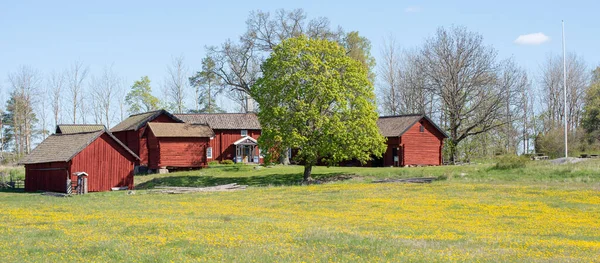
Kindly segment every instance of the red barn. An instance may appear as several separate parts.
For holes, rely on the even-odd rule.
[[[153,170],[160,169],[194,168],[205,167],[207,164],[207,157],[213,153],[206,150],[209,146],[209,142],[215,135],[212,129],[206,125],[197,125],[182,123],[162,123],[155,122],[148,123],[145,137],[147,138],[148,150],[148,168]]]
[[[213,155],[209,160],[232,160],[236,162],[249,163],[262,163],[263,161],[261,157],[260,150],[256,141],[261,133],[261,126],[255,113],[219,113],[217,114],[175,114],[175,117],[187,123],[194,124],[206,124],[213,129],[215,136],[210,142],[210,148]]]
[[[137,165],[144,166],[148,166],[148,151],[147,140],[144,136],[147,124],[147,123],[152,122],[183,123],[183,122],[165,110],[159,110],[132,115],[114,127],[110,130],[116,137],[141,158]]]
[[[133,173],[135,163],[139,160],[138,156],[129,149],[110,133],[103,129],[99,131],[75,133],[62,133],[51,135],[40,144],[20,162],[25,165],[26,174],[25,183],[25,191],[44,191],[67,192],[67,180],[70,176],[72,181],[76,181],[75,172],[86,172],[88,176],[88,191],[109,191],[113,187],[127,187],[133,190]]]
[[[373,160],[373,166],[399,166],[422,165],[442,165],[442,156],[443,140],[449,136],[441,129],[429,118],[423,115],[402,115],[400,116],[390,116],[380,117],[377,122],[381,134],[387,138],[387,149],[382,158]]]

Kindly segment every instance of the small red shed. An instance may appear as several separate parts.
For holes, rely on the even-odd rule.
[[[26,166],[25,191],[43,191],[66,192],[68,176],[73,181],[77,180],[74,172],[87,172],[88,176],[88,191],[109,191],[113,187],[127,187],[133,190],[133,172],[138,156],[129,149],[105,129],[99,131],[76,133],[64,133],[51,135],[40,144],[20,162]]]
[[[147,138],[144,136],[147,125],[147,123],[152,122],[180,123],[184,122],[165,110],[159,110],[132,115],[118,124],[110,130],[114,135],[137,155],[139,156],[140,160],[136,165],[144,166],[148,166],[148,153]]]
[[[443,140],[448,137],[446,133],[434,123],[431,119],[424,115],[413,115],[388,116],[380,117],[377,122],[381,134],[387,138],[387,149],[382,158],[373,160],[373,166],[400,166],[423,165],[442,165],[442,156]]]
[[[158,169],[197,168],[207,166],[207,162],[208,157],[212,157],[212,149],[208,150],[209,142],[215,135],[212,129],[206,125],[181,123],[162,123],[155,122],[148,123],[147,136],[149,154],[148,165],[148,169]]]

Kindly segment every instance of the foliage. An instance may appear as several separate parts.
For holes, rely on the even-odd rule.
[[[504,170],[511,169],[524,168],[529,161],[529,159],[525,156],[509,155],[506,155],[496,158],[497,161],[494,167],[495,169]]]
[[[129,92],[126,96],[125,100],[129,106],[129,114],[135,114],[159,109],[159,100],[152,95],[152,89],[150,85],[150,80],[147,76],[143,76],[139,81],[135,81]]]
[[[360,36],[357,31],[353,31],[346,34],[341,44],[343,45],[347,52],[348,56],[355,59],[360,62],[367,69],[370,82],[374,84],[375,78],[375,74],[373,70],[376,64],[375,58],[371,54],[371,44],[370,40],[365,37]]]
[[[223,159],[220,163],[220,164],[227,165],[232,165],[234,164],[233,160],[225,159],[224,161]]]
[[[224,89],[221,79],[214,73],[217,69],[214,60],[210,57],[205,57],[202,61],[202,71],[197,72],[195,75],[189,78],[190,84],[196,89],[196,113],[215,113],[226,112],[218,106],[216,102],[216,98]]]
[[[600,66],[594,70],[593,75],[593,79],[592,83],[586,92],[585,105],[583,111],[582,125],[589,137],[589,143],[596,143],[600,142]]]
[[[286,40],[276,47],[271,55],[262,66],[263,75],[252,88],[252,96],[260,105],[258,115],[262,128],[262,133],[259,139],[260,147],[276,150],[290,148],[299,149],[295,159],[306,164],[305,180],[310,180],[310,168],[320,160],[330,164],[335,164],[343,160],[356,159],[364,163],[373,155],[380,156],[385,150],[385,140],[379,133],[376,123],[377,115],[373,88],[368,79],[366,69],[357,61],[346,56],[345,50],[335,42],[299,37]],[[273,157],[273,153],[266,155],[268,163]]]
[[[219,161],[213,160],[214,161],[209,161],[208,164],[209,168],[211,166],[219,165]]]
[[[535,148],[536,152],[545,154],[551,157],[551,158],[564,157],[564,128],[557,128],[549,131],[544,134],[539,134],[535,140]],[[578,129],[568,134],[568,138],[569,156],[576,156],[580,153],[591,153],[587,151],[597,151],[598,149],[594,145],[590,145],[585,139],[585,134],[582,129]]]

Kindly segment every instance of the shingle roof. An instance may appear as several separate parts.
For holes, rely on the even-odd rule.
[[[212,129],[208,126],[199,124],[177,123],[164,123],[152,122],[147,124],[152,132],[156,137],[213,137],[214,133]]]
[[[261,127],[256,114],[252,113],[216,113],[214,114],[175,114],[175,118],[176,117],[182,120],[187,123],[196,124],[207,124],[213,129],[261,129]]]
[[[23,158],[19,163],[24,164],[44,163],[53,162],[66,162],[70,160],[83,150],[90,144],[103,134],[105,133],[111,137],[116,142],[129,152],[133,156],[138,159],[140,158],[117,139],[109,132],[104,129],[103,130],[92,132],[79,133],[61,134],[54,134],[48,137],[41,143],[28,155]]]
[[[377,124],[381,134],[385,137],[395,137],[400,136],[406,132],[409,128],[422,119],[426,120],[434,126],[445,138],[450,137],[428,117],[424,115],[414,114],[408,114],[410,115],[386,116],[382,116],[377,120]]]
[[[137,130],[143,126],[148,122],[156,118],[162,114],[165,114],[173,119],[178,122],[182,122],[182,121],[168,112],[164,110],[159,110],[155,111],[148,112],[132,115],[118,124],[109,131],[114,132],[133,130]]]
[[[105,129],[105,126],[101,124],[60,124],[56,126],[56,131],[54,132],[58,134],[60,133],[65,134],[78,133],[93,132],[103,130]]]

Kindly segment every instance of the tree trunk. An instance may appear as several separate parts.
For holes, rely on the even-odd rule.
[[[288,148],[284,148],[286,149],[282,151],[279,158],[279,163],[283,165],[289,165],[290,163],[289,149]]]
[[[304,166],[303,182],[308,182],[312,180],[311,176],[312,170],[312,165],[310,164],[308,164]]]

